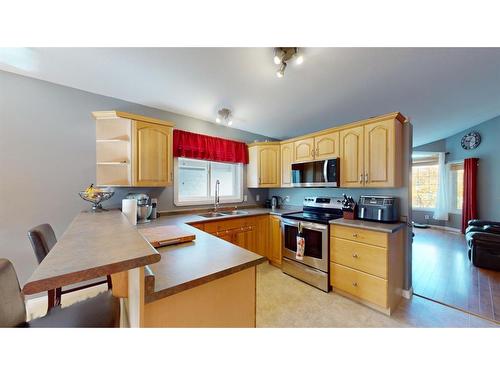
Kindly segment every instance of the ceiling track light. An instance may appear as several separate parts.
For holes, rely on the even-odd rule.
[[[303,56],[299,51],[299,47],[275,47],[274,50],[274,58],[273,60],[276,65],[280,65],[280,69],[275,73],[278,78],[282,78],[288,63],[293,59],[297,65],[302,64],[304,60]]]
[[[216,119],[216,123],[221,124],[228,126],[232,126],[233,120],[232,112],[231,110],[226,108],[223,108],[218,111]]]

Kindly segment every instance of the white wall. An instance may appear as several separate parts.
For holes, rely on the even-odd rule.
[[[11,259],[15,266],[22,285],[36,268],[36,261],[26,235],[27,230],[36,225],[47,222],[53,226],[57,236],[61,235],[78,212],[89,207],[76,193],[95,181],[95,122],[91,115],[92,111],[114,109],[164,119],[175,123],[176,128],[248,142],[267,139],[266,137],[155,109],[38,80],[0,71],[0,206],[1,218],[0,237],[0,257]],[[173,188],[134,189],[147,192],[154,197],[159,197],[159,210],[173,210]],[[244,194],[248,194],[249,203],[255,203],[255,194],[260,194],[262,200],[267,197],[267,191],[262,189],[245,190]],[[118,189],[112,201],[108,205],[117,206],[124,195],[133,189]]]

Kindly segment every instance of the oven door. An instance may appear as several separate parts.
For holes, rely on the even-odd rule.
[[[314,223],[303,221],[299,221],[288,219],[282,219],[282,231],[283,257],[297,262],[302,263],[323,271],[328,273],[328,225]],[[296,239],[300,229],[305,239],[305,250],[303,260],[296,259],[297,240]]]

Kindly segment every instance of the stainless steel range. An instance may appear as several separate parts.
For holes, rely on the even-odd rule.
[[[328,292],[329,288],[329,221],[335,219],[342,217],[342,197],[305,197],[303,204],[303,212],[299,213],[289,214],[282,216],[282,232],[283,240],[282,271],[322,290]],[[297,251],[297,236],[304,238],[305,244],[303,257],[298,256]]]

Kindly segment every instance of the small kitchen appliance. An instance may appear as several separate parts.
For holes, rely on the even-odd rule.
[[[126,199],[137,199],[137,224],[150,222],[149,218],[152,212],[152,209],[150,197],[146,194],[142,193],[130,193],[126,195]]]
[[[281,219],[283,244],[282,267],[283,272],[327,292],[329,291],[329,221],[342,217],[342,197],[305,197],[303,204],[303,212],[283,215]]]
[[[359,197],[358,208],[358,219],[390,223],[399,221],[399,207],[397,197],[372,195],[363,195]]]

